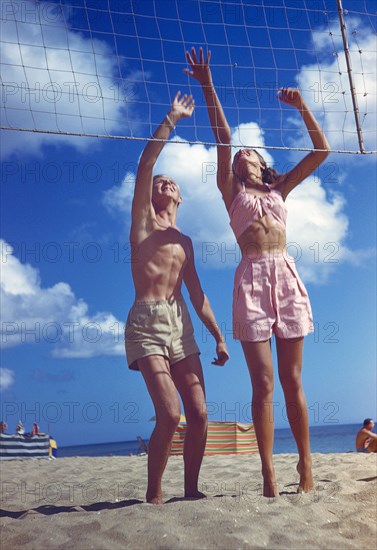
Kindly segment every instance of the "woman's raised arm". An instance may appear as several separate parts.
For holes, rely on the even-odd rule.
[[[201,85],[206,102],[210,121],[216,142],[219,144],[217,148],[218,157],[217,178],[217,184],[223,196],[225,203],[231,202],[233,177],[232,172],[232,153],[230,145],[231,141],[231,131],[227,121],[221,104],[213,84],[209,62],[212,54],[209,51],[205,61],[202,47],[199,51],[199,61],[194,47],[190,52],[186,51],[186,57],[191,69],[184,69],[185,73],[199,81]]]
[[[315,150],[310,153],[291,170],[288,173],[281,176],[281,180],[278,186],[284,198],[300,183],[314,171],[327,157],[331,149],[324,133],[318,122],[302,97],[300,91],[294,88],[284,88],[279,90],[278,95],[279,100],[297,109],[302,117],[308,131]]]

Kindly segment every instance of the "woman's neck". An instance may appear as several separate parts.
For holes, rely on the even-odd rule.
[[[257,190],[263,190],[270,189],[270,185],[264,182],[260,179],[251,178],[247,178],[243,183],[244,183],[245,187]]]

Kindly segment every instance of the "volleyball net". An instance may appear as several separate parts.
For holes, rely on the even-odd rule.
[[[233,134],[233,146],[254,146],[244,128],[252,123],[263,132],[265,148],[313,150],[300,116],[276,100],[276,90],[281,87],[298,87],[326,133],[334,151],[341,153],[376,153],[376,90],[377,86],[376,19],[375,3],[371,0],[187,0],[77,0],[62,1],[1,0],[1,83],[2,87],[1,128],[5,130],[136,140],[148,140],[169,109],[177,90],[193,94],[196,106],[193,116],[180,124],[170,141],[215,145],[199,83],[182,72],[186,65],[185,52],[193,46],[212,51],[211,68],[215,85]]]

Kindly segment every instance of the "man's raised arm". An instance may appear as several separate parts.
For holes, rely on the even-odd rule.
[[[137,172],[132,209],[132,221],[140,220],[140,216],[146,215],[151,211],[152,189],[153,182],[152,177],[153,168],[161,151],[169,137],[171,132],[181,118],[190,117],[194,109],[194,101],[191,95],[190,96],[184,95],[180,98],[180,91],[175,96],[170,112],[165,117],[148,142],[141,156]]]

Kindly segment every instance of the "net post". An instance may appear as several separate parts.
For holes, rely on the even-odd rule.
[[[356,91],[353,79],[351,61],[347,38],[346,33],[346,26],[345,21],[343,15],[343,11],[342,0],[337,0],[338,14],[339,18],[345,56],[349,81],[352,100],[357,133],[360,151],[360,153],[365,153],[365,149],[364,145],[363,138],[360,121],[358,104],[357,100]]]

